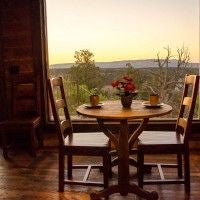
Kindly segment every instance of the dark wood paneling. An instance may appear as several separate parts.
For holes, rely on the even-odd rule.
[[[2,14],[3,8],[3,2],[4,1],[0,0],[0,102],[1,106],[0,119],[1,120],[5,118],[6,118],[7,113],[7,109],[6,92],[5,75],[5,70],[3,66],[3,46],[4,48],[3,41],[3,16],[2,18],[3,12]]]
[[[46,15],[45,11],[46,9],[45,4],[46,0],[31,0],[31,19],[32,19],[31,23],[32,31],[33,51],[33,55],[35,70],[36,74],[40,74],[41,94],[41,115],[43,127],[46,122],[48,117],[47,118],[47,113],[48,107],[46,99],[47,99],[47,88],[46,81],[48,65],[48,58],[47,54],[48,54],[47,48],[46,27]]]
[[[10,77],[18,74],[31,73],[35,76],[41,76],[39,85],[43,86],[42,82],[43,78],[43,73],[42,75],[43,67],[42,58],[43,54],[41,53],[42,49],[41,32],[40,7],[40,3],[43,1],[37,0],[33,1],[29,0],[23,0],[19,1],[15,0],[1,0],[0,3],[1,22],[0,24],[1,44],[0,48],[1,64],[0,74],[1,78],[0,83],[1,90],[0,94],[2,98],[1,99],[1,104],[5,111],[0,113],[2,119],[9,114],[11,105],[11,95],[12,91],[10,85]],[[39,93],[40,97],[39,106],[41,109],[41,93],[43,95],[42,88]],[[17,70],[13,70],[13,67],[17,67]],[[41,110],[40,108],[40,113],[42,113]]]

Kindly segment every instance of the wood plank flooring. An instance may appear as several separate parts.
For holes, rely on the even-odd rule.
[[[26,151],[26,149],[17,149],[9,151],[10,161],[5,161],[0,150],[0,199],[11,200],[88,200],[90,199],[88,194],[92,191],[97,191],[103,189],[100,187],[66,186],[65,187],[65,193],[58,193],[58,158],[55,140],[52,136],[48,136],[45,140],[45,144],[43,148],[39,150],[37,158],[32,158]],[[145,186],[144,188],[149,191],[156,190],[159,194],[160,200],[196,200],[200,199],[200,150],[191,151],[191,193],[188,197],[185,193],[183,185],[161,185]],[[108,199],[115,200],[129,200],[140,199],[133,195],[128,195],[127,197],[123,197],[118,194],[114,194]],[[76,163],[93,162],[98,163],[101,161],[96,158],[75,157]],[[113,167],[113,176],[110,181],[110,185],[117,182],[117,167]],[[91,179],[102,179],[102,174],[97,170],[92,172]],[[130,167],[131,179],[132,182],[136,182],[136,170],[134,167]],[[168,156],[164,157],[164,161],[173,161],[175,157]],[[161,160],[162,156],[152,156],[147,158],[150,160],[154,159]],[[76,171],[74,176],[79,178],[82,174],[82,171]],[[175,171],[171,171],[166,174],[170,176],[175,173]]]

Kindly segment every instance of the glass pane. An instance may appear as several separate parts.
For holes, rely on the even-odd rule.
[[[169,104],[173,106],[173,112],[166,117],[175,118],[179,110],[179,106],[183,87],[183,82],[185,74],[199,74],[199,0],[168,0],[164,1],[156,0],[86,0],[82,1],[78,0],[69,1],[65,0],[46,0],[47,8],[47,20],[50,76],[55,76],[60,75],[64,77],[66,90],[69,102],[71,115],[76,115],[76,107],[81,104],[89,102],[89,96],[94,93],[95,88],[97,88],[101,101],[109,99],[119,99],[116,88],[111,87],[113,80],[119,80],[125,75],[132,77],[138,94],[133,98],[148,100],[150,93],[154,92],[158,94],[160,102]],[[196,107],[195,117],[198,117],[198,104]]]

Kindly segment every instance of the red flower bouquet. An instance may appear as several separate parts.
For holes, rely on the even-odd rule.
[[[126,75],[127,76],[122,76],[124,77],[120,80],[114,80],[112,83],[113,88],[116,88],[118,91],[119,92],[118,95],[123,96],[127,96],[131,95],[135,96],[137,93],[135,85],[132,78],[130,76]]]

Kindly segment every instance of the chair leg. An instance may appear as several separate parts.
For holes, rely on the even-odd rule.
[[[30,146],[31,150],[30,148],[31,154],[33,157],[36,157],[36,141],[35,128],[31,128],[30,133],[30,141],[31,139],[30,143],[32,144]]]
[[[65,167],[64,162],[64,154],[59,151],[59,189],[58,187],[59,191],[59,192],[63,192],[64,190],[64,171]]]
[[[188,151],[184,153],[184,174],[185,178],[184,176],[185,180],[185,191],[186,193],[190,193],[190,164],[189,153]]]
[[[7,144],[7,140],[5,132],[1,134],[1,138],[2,144],[3,155],[5,159],[8,159],[8,151]]]
[[[111,179],[112,175],[112,157],[109,152],[108,159],[108,164],[109,162],[108,166],[109,170],[109,175],[108,175]]]
[[[108,186],[108,179],[111,167],[110,162],[110,158],[111,160],[109,153],[108,154],[103,156],[103,178],[104,188],[107,188]]]
[[[141,188],[143,188],[144,171],[144,156],[143,152],[139,150],[138,155],[138,160],[137,158],[138,164],[137,170],[138,178],[138,186]]]
[[[42,128],[40,124],[37,128],[37,136],[39,147],[41,148],[45,145],[43,143],[44,139],[42,131]]]
[[[73,159],[71,155],[68,155],[67,158],[67,170],[68,168],[67,173],[68,179],[72,179],[72,164],[73,160],[71,159]]]
[[[182,176],[182,154],[177,154],[177,161],[178,169],[177,167],[178,173],[178,177],[181,178],[182,178],[183,174]]]

